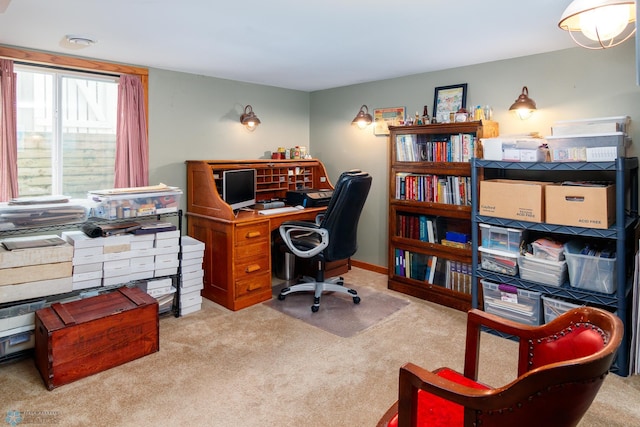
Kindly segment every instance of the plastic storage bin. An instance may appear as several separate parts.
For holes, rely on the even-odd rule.
[[[572,303],[542,295],[542,299],[544,311],[544,323],[548,323],[550,322],[562,314],[574,308],[580,307],[581,305]]]
[[[523,290],[511,285],[499,284],[483,280],[480,280],[483,288],[484,311],[518,322],[530,325],[540,325],[542,320],[541,315],[541,295],[539,292]]]
[[[86,221],[92,204],[88,201],[84,199],[71,199],[65,203],[26,204],[22,205],[5,202],[0,203],[0,231],[16,228],[29,228],[65,224],[81,223]]]
[[[517,263],[518,253],[514,252],[502,251],[494,249],[489,249],[481,246],[478,249],[481,255],[481,265],[482,269],[496,272],[507,275],[515,276],[518,272],[518,265]]]
[[[124,218],[130,218],[168,213],[177,212],[182,194],[181,190],[172,186],[170,191],[148,192],[106,195],[99,192],[89,192],[88,197],[98,204],[91,211],[90,217],[102,218],[110,220]]]
[[[518,255],[518,262],[520,277],[525,280],[555,286],[561,286],[567,279],[567,266],[566,261],[553,261],[529,255]]]
[[[580,254],[582,247],[580,243],[573,241],[565,243],[565,257],[567,262],[570,285],[577,288],[610,294],[616,292],[617,288],[617,267],[616,258],[606,258]]]
[[[522,240],[523,230],[517,229],[500,227],[486,224],[479,224],[482,238],[481,240],[483,248],[502,250],[500,251],[518,252]]]
[[[550,136],[546,137],[552,162],[614,161],[618,157],[625,157],[627,148],[630,144],[630,139],[622,132],[614,132],[607,134],[576,135]]]
[[[547,260],[558,261],[564,260],[564,248],[563,244],[544,238],[542,238],[532,242],[531,243],[533,254],[536,258],[547,259]]]

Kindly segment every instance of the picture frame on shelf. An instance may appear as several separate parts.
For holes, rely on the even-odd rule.
[[[436,87],[434,93],[433,115],[436,119],[438,123],[446,123],[451,122],[451,113],[455,113],[460,109],[466,107],[467,82],[462,84],[450,85],[446,86]]]
[[[405,107],[391,107],[387,108],[382,108],[374,109],[374,135],[389,135],[389,126],[399,126],[404,124],[405,112]]]

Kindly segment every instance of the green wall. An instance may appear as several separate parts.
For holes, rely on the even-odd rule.
[[[323,161],[332,177],[340,171],[356,167],[369,171],[375,180],[359,225],[359,250],[354,259],[382,266],[387,266],[388,137],[373,135],[373,127],[361,131],[349,124],[362,104],[366,104],[371,112],[376,108],[404,106],[408,113],[422,112],[425,103],[432,110],[435,87],[463,83],[468,83],[467,105],[492,105],[495,121],[499,122],[501,135],[522,133],[536,131],[545,136],[550,135],[550,127],[554,121],[561,120],[629,115],[633,121],[640,120],[640,88],[636,84],[636,66],[634,44],[630,42],[618,47],[602,51],[592,51],[577,47],[556,52],[482,64],[320,91],[311,93],[310,116],[311,152]],[[524,86],[528,87],[530,97],[536,101],[538,110],[532,118],[523,122],[507,110],[516,99]],[[640,144],[640,126],[631,125],[631,138]],[[633,145],[628,155],[637,155],[639,151]]]
[[[291,147],[297,145],[309,146],[309,93],[156,69],[149,69],[149,118],[150,184],[162,183],[178,186],[186,191],[186,171],[185,160],[242,159],[268,158],[280,146]],[[252,132],[240,124],[239,118],[248,103],[263,123]],[[182,201],[183,209],[186,204],[186,196]]]
[[[386,267],[388,174],[387,169],[388,145],[387,136],[374,136],[372,127],[361,131],[349,124],[363,103],[372,112],[374,108],[404,106],[411,115],[427,105],[432,112],[434,87],[463,83],[468,83],[467,104],[491,104],[502,135],[535,131],[547,136],[554,120],[629,115],[634,120],[640,120],[640,90],[635,81],[636,66],[634,44],[629,42],[621,46],[603,51],[591,51],[580,48],[397,78],[309,93],[155,69],[149,70],[149,89],[150,183],[161,182],[186,189],[185,159],[231,159],[264,158],[279,146],[307,145],[312,155],[324,162],[330,177],[334,181],[341,171],[354,168],[366,169],[374,178],[373,186],[359,225],[359,250],[354,259]],[[538,112],[528,121],[521,121],[507,111],[525,85],[538,106]],[[262,123],[254,132],[249,132],[238,123],[245,104],[251,104]],[[640,142],[640,126],[632,126],[632,138]],[[638,155],[633,146],[630,155]]]

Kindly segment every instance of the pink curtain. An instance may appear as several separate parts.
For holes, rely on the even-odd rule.
[[[139,77],[130,75],[121,75],[119,80],[117,125],[115,167],[115,188],[122,188],[142,186],[148,186],[148,140],[143,86]]]
[[[0,173],[0,202],[4,202],[18,196],[17,146],[17,125],[16,102],[16,92],[17,78],[13,68],[13,61],[6,59],[0,59]]]

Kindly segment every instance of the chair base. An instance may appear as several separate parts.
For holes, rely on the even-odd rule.
[[[312,291],[314,292],[314,301],[311,308],[312,312],[316,312],[319,310],[320,298],[323,292],[336,292],[345,294],[352,296],[354,304],[359,304],[361,300],[354,289],[344,287],[344,279],[341,277],[335,277],[322,281],[318,281],[308,276],[304,276],[300,281],[301,283],[286,287],[281,290],[278,296],[278,300],[284,300],[287,295],[295,292]]]

